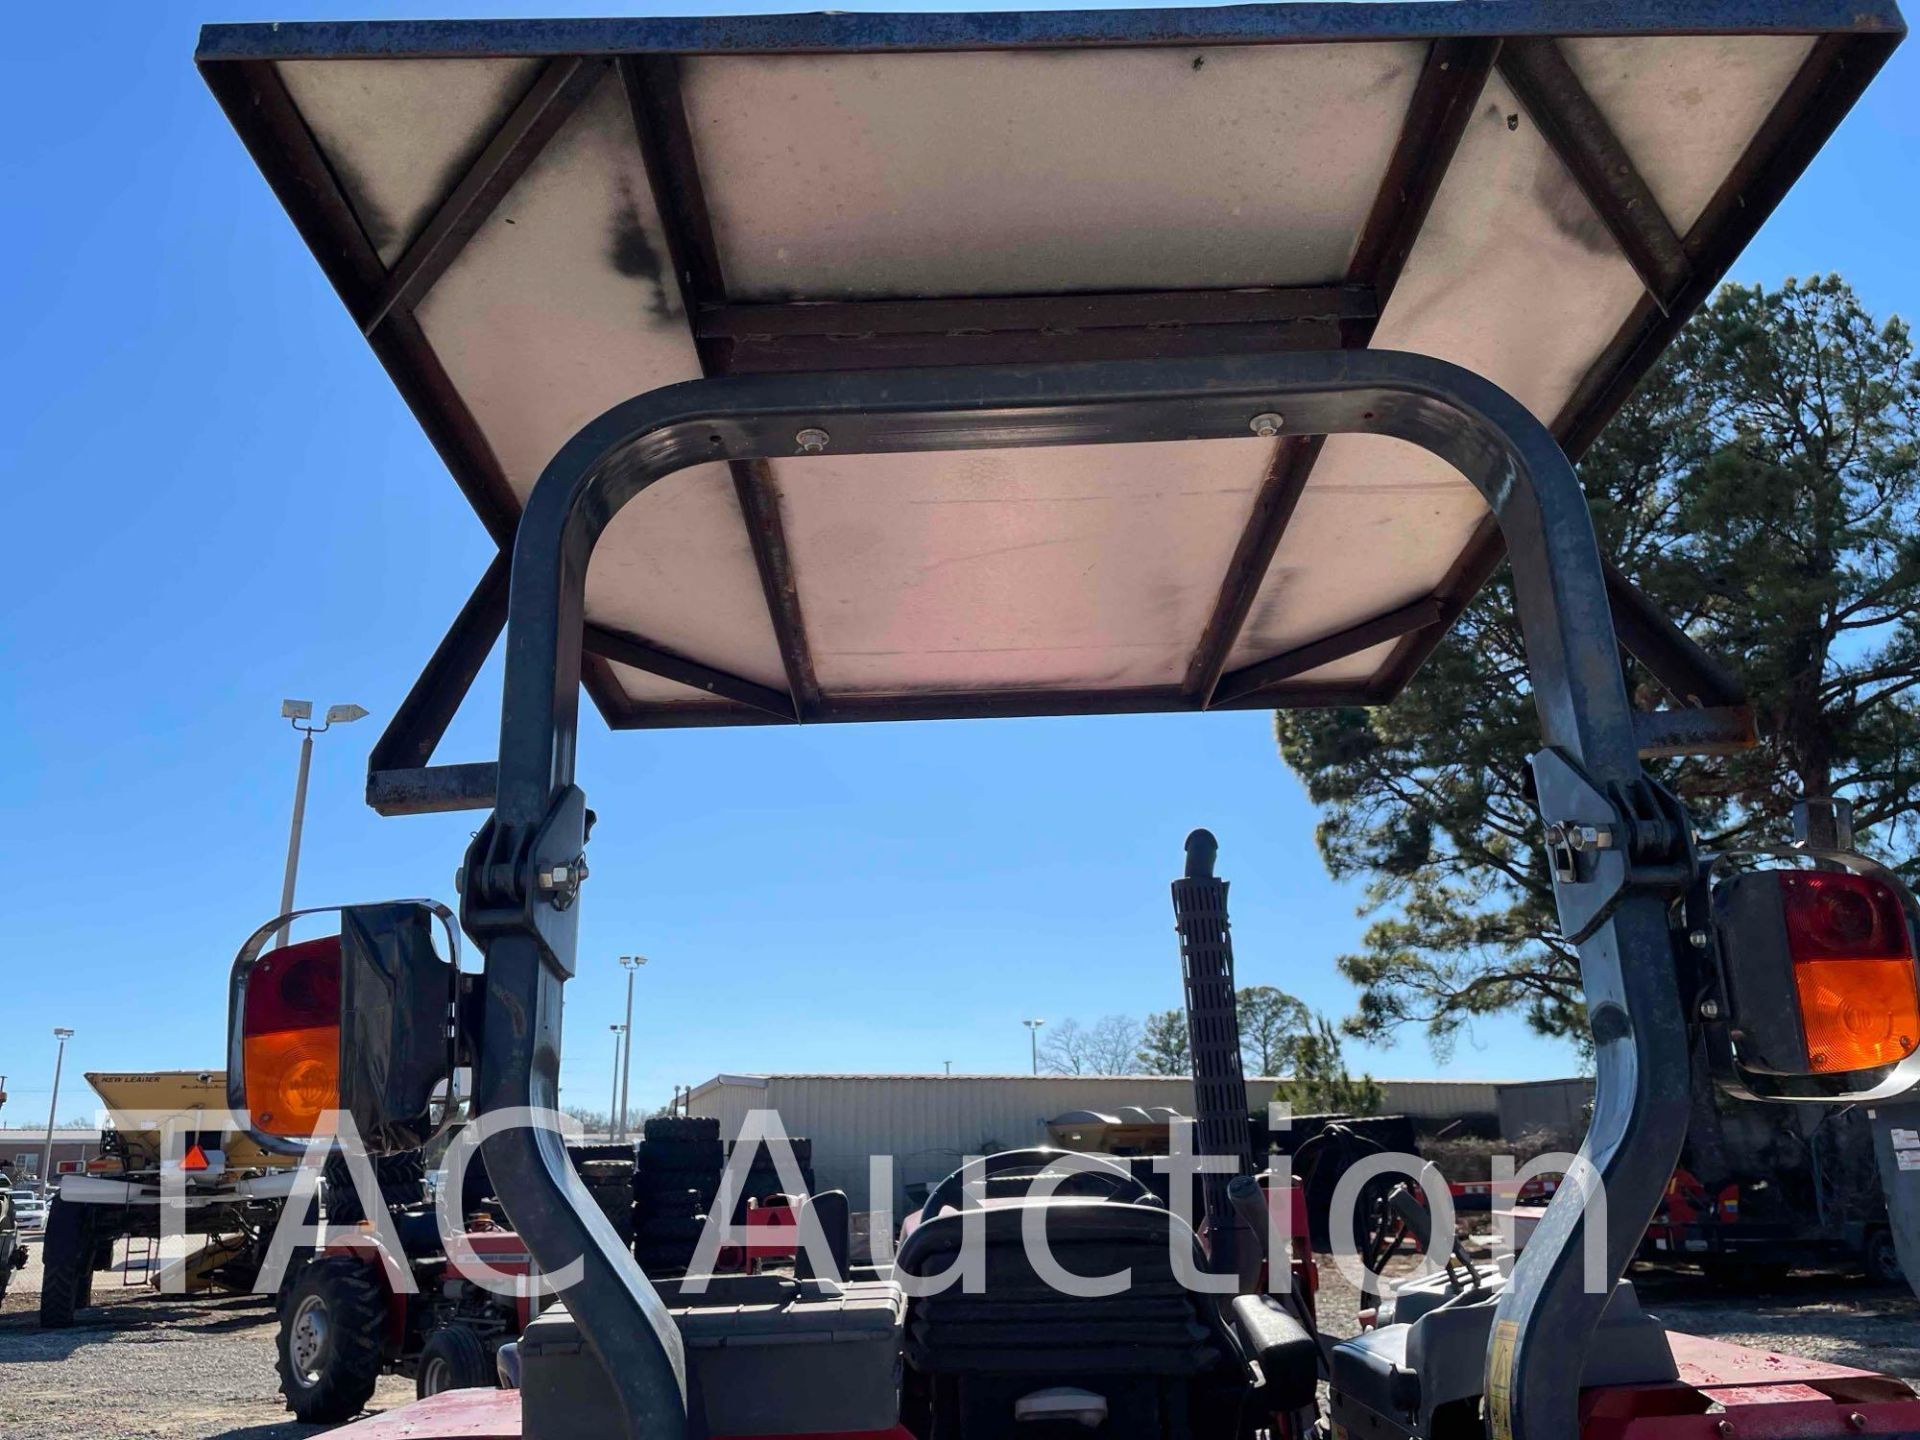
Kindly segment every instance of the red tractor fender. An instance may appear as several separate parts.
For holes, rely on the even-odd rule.
[[[363,1420],[330,1433],[355,1440],[521,1440],[521,1397],[518,1391],[472,1389],[448,1391]],[[911,1432],[898,1424],[885,1431],[811,1433],[805,1440],[915,1440]],[[774,1436],[715,1436],[712,1440],[784,1440]]]
[[[1920,1427],[1920,1398],[1902,1381],[1872,1372],[1745,1347],[1676,1332],[1668,1334],[1680,1377],[1670,1384],[1596,1388],[1582,1394],[1580,1440],[1727,1440],[1808,1440],[1812,1438],[1910,1434]]]
[[[345,1256],[359,1261],[373,1271],[385,1300],[385,1333],[383,1337],[383,1353],[389,1361],[396,1360],[405,1352],[407,1332],[407,1296],[396,1292],[390,1280],[388,1264],[395,1264],[414,1277],[416,1287],[421,1283],[419,1270],[408,1262],[405,1256],[389,1257],[385,1249],[371,1231],[359,1231],[349,1236],[338,1236],[330,1241],[320,1253],[330,1256]]]

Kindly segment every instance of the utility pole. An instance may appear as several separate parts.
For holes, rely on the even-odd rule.
[[[350,723],[366,716],[368,712],[356,704],[330,706],[320,727],[304,724],[312,715],[311,701],[289,699],[283,701],[281,713],[302,736],[288,847],[279,914],[288,915],[293,909],[314,735],[325,732],[335,724]],[[280,926],[274,940],[273,949],[287,944],[290,924]]]
[[[616,1123],[612,1107],[618,1103],[621,1086],[621,1038],[626,1027],[615,1021],[608,1026],[614,1037],[614,1054],[613,1077],[610,1098],[609,1125],[609,1139],[617,1138]]]
[[[1036,1018],[1022,1020],[1023,1024],[1029,1029],[1032,1072],[1036,1077],[1038,1072],[1037,1049],[1037,1030],[1046,1023],[1044,1019]]]
[[[628,974],[626,1009],[624,1060],[621,1070],[618,1122],[615,1138],[624,1138],[627,1126],[631,1055],[632,1013],[635,976],[639,968],[647,963],[647,957],[639,955],[619,956],[619,962]]]
[[[75,1033],[72,1028],[54,1027],[53,1033],[58,1042],[55,1073],[42,1157],[40,1178],[43,1198],[50,1198],[52,1191],[52,1148],[65,1044]]]

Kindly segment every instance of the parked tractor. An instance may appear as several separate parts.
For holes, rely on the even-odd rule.
[[[253,951],[236,962],[230,1017],[233,1099],[270,1143],[298,1149],[336,1112],[379,1154],[418,1148],[436,1133],[435,1096],[465,1069],[495,1189],[537,1267],[572,1280],[517,1341],[518,1391],[450,1390],[349,1429],[354,1439],[670,1440],[839,1434],[918,1440],[1306,1440],[1662,1440],[1913,1435],[1920,1401],[1900,1380],[1670,1334],[1622,1279],[1681,1154],[1694,1056],[1728,1092],[1766,1103],[1907,1110],[1920,1073],[1920,905],[1851,838],[1844,802],[1810,795],[1797,835],[1761,852],[1718,856],[1644,759],[1737,751],[1759,738],[1740,682],[1602,557],[1573,459],[1601,431],[1829,136],[1905,33],[1892,0],[1259,5],[1199,9],[208,26],[201,73],[501,549],[369,756],[367,800],[382,815],[485,811],[459,870],[460,924],[484,958],[471,973],[431,946],[429,908],[400,900],[341,911],[333,983],[256,1010]],[[838,1266],[822,1195],[798,1211],[795,1272],[652,1282],[577,1178],[556,1128],[565,1000],[590,895],[580,690],[618,731],[772,725],[1160,713],[1187,717],[1127,733],[1167,749],[1106,773],[1115,787],[1178,786],[1212,711],[1388,705],[1503,563],[1540,734],[1527,766],[1538,823],[1508,843],[1551,889],[1562,943],[1577,950],[1596,1084],[1584,1154],[1512,1268],[1465,1262],[1433,1225],[1434,1271],[1390,1290],[1366,1332],[1336,1343],[1284,1292],[1274,1176],[1254,1168],[1238,1068],[1226,884],[1198,833],[1173,893],[1191,1030],[1203,1212],[1190,1224],[1123,1167],[1092,1160],[1099,1194],[995,1196],[993,1185],[1056,1162],[1028,1151],[991,1157],[936,1184],[885,1275],[852,1279]],[[1878,1149],[1895,1252],[1920,1275],[1920,1118],[1907,1114]],[[436,747],[504,629],[498,749],[471,764],[434,764]],[[900,1003],[935,1012],[955,986],[847,885],[847,930],[897,958]],[[1400,1187],[1387,1200],[1417,1233],[1425,1214]],[[933,1286],[977,1258],[979,1285]]]
[[[21,1235],[11,1187],[0,1181],[0,1299],[3,1299],[15,1271],[25,1268],[30,1258],[26,1243]]]
[[[530,1257],[519,1236],[480,1221],[450,1242],[442,1242],[432,1210],[423,1206],[391,1214],[403,1249],[393,1255],[374,1236],[346,1231],[302,1267],[280,1297],[277,1367],[288,1408],[302,1423],[340,1423],[363,1411],[383,1373],[413,1377],[422,1398],[448,1390],[495,1385],[497,1350],[520,1334],[531,1315],[529,1294],[500,1293],[498,1276],[527,1276]],[[401,1273],[409,1277],[411,1294],[395,1284]]]

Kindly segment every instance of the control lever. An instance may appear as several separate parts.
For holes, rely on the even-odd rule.
[[[1411,1186],[1403,1182],[1392,1189],[1387,1198],[1388,1206],[1406,1227],[1422,1253],[1430,1251],[1432,1239],[1432,1214],[1416,1195]],[[1443,1263],[1450,1282],[1460,1286],[1454,1268],[1456,1261],[1466,1272],[1466,1285],[1458,1287],[1466,1291],[1478,1291],[1481,1287],[1482,1281],[1456,1233],[1451,1239],[1447,1256]]]

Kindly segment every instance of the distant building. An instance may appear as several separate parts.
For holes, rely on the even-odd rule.
[[[1122,1106],[1167,1107],[1186,1115],[1193,1111],[1193,1083],[1186,1077],[1132,1076],[795,1074],[720,1074],[690,1091],[689,1113],[718,1119],[723,1139],[735,1139],[750,1110],[775,1110],[788,1134],[811,1138],[816,1189],[845,1189],[856,1209],[875,1208],[869,1196],[869,1156],[892,1156],[894,1172],[893,1204],[897,1213],[912,1195],[956,1169],[966,1155],[1047,1144],[1046,1122],[1071,1110],[1112,1111]],[[1460,1120],[1481,1131],[1513,1137],[1537,1129],[1581,1130],[1591,1098],[1591,1079],[1526,1081],[1386,1080],[1384,1111],[1409,1115],[1426,1132]],[[1277,1082],[1269,1077],[1247,1080],[1249,1112],[1267,1104]]]
[[[46,1142],[45,1128],[10,1127],[0,1129],[0,1169],[14,1182],[41,1178],[40,1168]],[[98,1129],[56,1128],[53,1133],[52,1170],[54,1175],[83,1170],[87,1161],[100,1155],[99,1133]]]

